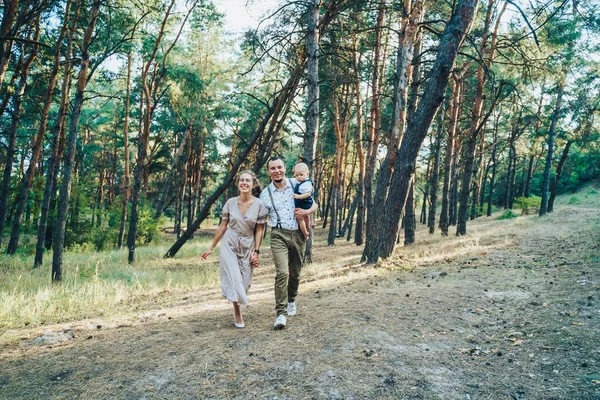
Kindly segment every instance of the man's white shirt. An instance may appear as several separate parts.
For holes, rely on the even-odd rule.
[[[278,190],[272,181],[267,188],[263,189],[260,195],[260,198],[267,208],[269,216],[268,226],[276,227],[278,218],[274,208],[276,208],[281,220],[281,228],[291,230],[297,230],[299,227],[294,212],[295,207],[292,195],[294,193],[293,189],[298,182],[295,178],[285,179],[286,184],[283,190]],[[270,188],[273,199],[272,202],[268,192],[268,188]]]

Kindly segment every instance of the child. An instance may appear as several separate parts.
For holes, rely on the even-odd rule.
[[[296,208],[307,209],[311,209],[313,202],[312,196],[313,187],[312,182],[309,178],[309,170],[307,164],[303,163],[299,163],[294,166],[293,175],[296,179],[298,183],[294,186],[294,192],[293,196]],[[298,219],[299,228],[308,241],[309,236],[310,222],[310,214]]]

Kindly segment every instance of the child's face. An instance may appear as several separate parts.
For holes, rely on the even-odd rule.
[[[294,177],[300,182],[302,182],[308,178],[308,171],[304,169],[294,170]]]

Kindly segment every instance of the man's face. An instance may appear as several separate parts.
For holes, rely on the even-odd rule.
[[[284,179],[286,170],[284,164],[282,160],[273,160],[268,163],[267,167],[269,176],[270,176],[272,180],[276,182],[280,182]]]

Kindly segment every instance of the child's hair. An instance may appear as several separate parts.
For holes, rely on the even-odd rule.
[[[292,174],[294,174],[299,170],[303,170],[307,172],[308,174],[309,170],[308,166],[306,163],[300,162],[294,165],[292,170]]]
[[[252,177],[253,185],[251,194],[255,197],[259,197],[262,189],[260,184],[254,172],[250,170],[244,170],[239,173],[238,178],[238,182],[242,175],[247,174],[251,176]]]

